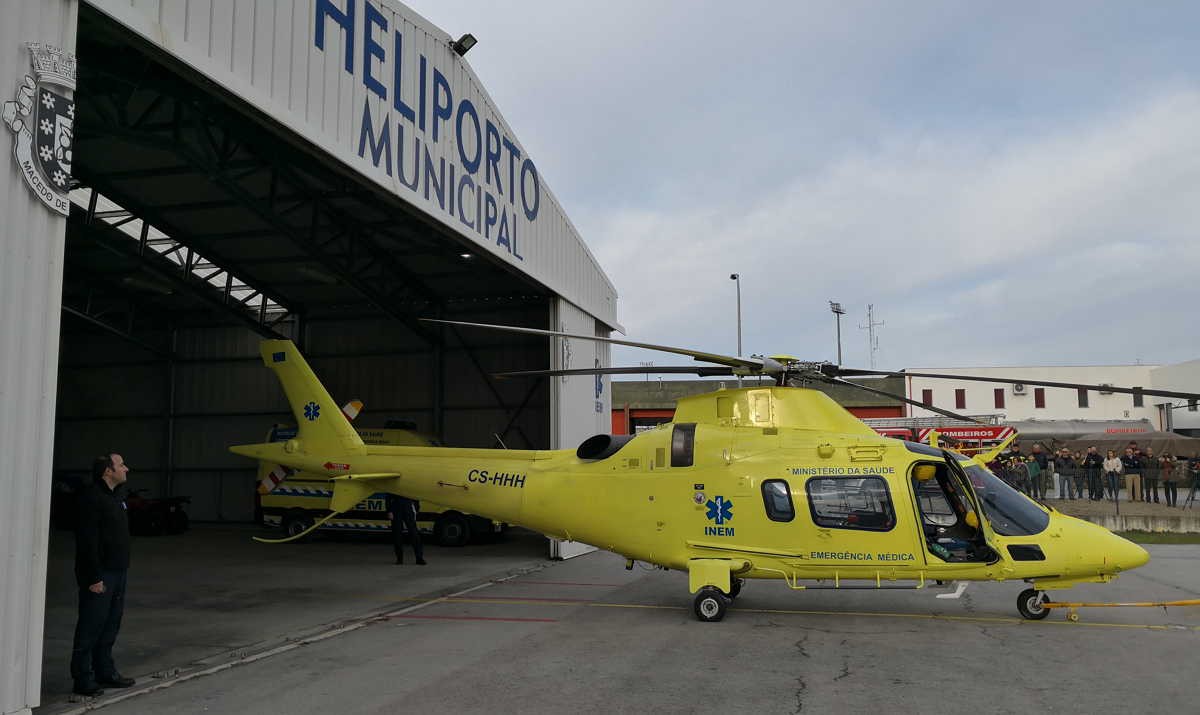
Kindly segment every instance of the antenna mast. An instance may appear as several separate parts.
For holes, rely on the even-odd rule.
[[[868,304],[868,321],[867,325],[858,325],[859,329],[863,329],[868,330],[870,365],[871,369],[876,369],[876,354],[878,351],[878,338],[875,334],[875,327],[882,326],[886,323],[882,321],[875,322],[873,315],[873,304]]]

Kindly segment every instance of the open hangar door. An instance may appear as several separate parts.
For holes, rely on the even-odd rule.
[[[364,400],[363,426],[379,427],[386,418],[406,419],[451,445],[547,448],[553,439],[550,381],[495,381],[490,372],[550,367],[546,340],[502,334],[475,335],[419,322],[421,316],[549,327],[557,300],[548,290],[463,242],[403,201],[351,176],[254,111],[149,47],[85,4],[81,7],[73,204],[68,229],[55,474],[80,475],[94,454],[120,449],[135,468],[132,485],[157,495],[188,494],[194,519],[244,521],[253,518],[253,468],[225,447],[261,438],[271,424],[291,419],[279,387],[258,358],[258,340],[267,337],[295,338],[337,401]]]
[[[493,381],[490,372],[560,366],[559,349],[538,338],[430,327],[420,316],[562,328],[560,312],[573,310],[571,330],[615,326],[616,293],[547,189],[541,191],[541,217],[522,226],[523,265],[430,212],[429,200],[383,180],[339,140],[353,133],[335,103],[348,98],[362,107],[362,89],[339,75],[351,30],[326,17],[329,50],[313,46],[313,30],[332,3],[297,1],[274,5],[276,13],[254,13],[255,3],[229,3],[229,13],[208,12],[206,3],[111,0],[22,1],[9,48],[37,39],[76,53],[78,81],[70,101],[74,126],[67,226],[9,181],[10,234],[38,239],[20,242],[27,267],[9,305],[31,312],[25,325],[49,325],[42,336],[23,330],[24,353],[59,356],[52,477],[40,469],[24,469],[39,485],[83,476],[94,455],[118,449],[134,467],[130,485],[156,495],[187,494],[193,519],[238,522],[253,518],[253,466],[227,452],[228,444],[260,440],[270,424],[291,418],[277,384],[258,356],[258,341],[269,336],[295,339],[336,398],[365,401],[364,426],[398,417],[463,446],[554,447],[581,425],[563,423],[556,411],[574,411],[576,394],[559,382]],[[134,675],[184,662],[219,643],[257,642],[290,624],[310,625],[363,608],[361,599],[331,597],[329,575],[322,589],[287,591],[262,571],[263,557],[240,532],[220,545],[205,537],[218,577],[199,581],[188,539],[147,539],[134,548],[142,609],[127,614],[121,641]],[[61,531],[45,551],[36,539],[13,541],[9,569],[46,591],[44,624],[37,606],[2,621],[8,681],[27,685],[17,698],[1,698],[5,709],[35,706],[39,672],[45,694],[70,691],[67,668],[76,603],[70,537]],[[467,96],[508,138],[514,136],[480,88],[472,72],[447,50],[445,34],[384,0],[374,4],[412,39],[424,36],[431,67],[442,66],[458,96]],[[297,96],[314,99],[319,128],[297,127],[289,105],[264,96],[259,76],[238,75],[247,56],[285,67],[288,47],[296,74],[313,71],[290,84]],[[45,537],[46,492],[26,489],[15,472],[11,531]],[[51,419],[35,397],[55,394],[49,379],[28,389],[30,418],[47,436]],[[256,614],[273,632],[231,629]],[[53,286],[46,312],[35,295],[38,284]],[[4,61],[5,76],[32,70]],[[276,52],[254,45],[264,37]]]

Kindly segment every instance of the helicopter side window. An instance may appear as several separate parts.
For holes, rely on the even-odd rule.
[[[762,491],[766,512],[769,519],[780,522],[791,522],[794,518],[795,512],[788,483],[783,480],[765,480],[762,485]]]
[[[860,478],[812,478],[806,484],[811,515],[815,524],[820,527],[880,531],[890,531],[896,524],[894,507],[885,481],[877,477]]]
[[[693,467],[694,457],[696,423],[681,423],[674,426],[672,434],[671,451],[671,467]]]

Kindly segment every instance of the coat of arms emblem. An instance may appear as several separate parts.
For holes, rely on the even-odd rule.
[[[19,168],[27,183],[36,196],[51,209],[65,216],[69,214],[70,204],[68,195],[71,171],[73,128],[75,105],[72,95],[76,85],[76,59],[73,53],[43,43],[27,43],[35,76],[26,75],[17,90],[16,98],[3,104],[2,116],[4,124],[15,134],[14,153]]]

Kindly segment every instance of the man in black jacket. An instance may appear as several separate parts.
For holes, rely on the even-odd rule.
[[[121,688],[133,686],[135,680],[120,675],[113,661],[112,650],[122,621],[130,552],[129,528],[123,489],[129,469],[120,454],[110,453],[95,459],[92,466],[93,483],[80,491],[77,519],[75,572],[79,591],[79,607],[70,668],[76,693],[89,696],[103,694],[102,686]]]
[[[418,502],[395,494],[389,494],[387,502],[389,519],[391,520],[391,527],[396,564],[403,564],[403,539],[401,527],[407,530],[412,546],[416,564],[425,566],[421,537],[417,524]]]
[[[1083,461],[1083,465],[1086,472],[1089,486],[1089,495],[1092,500],[1101,500],[1104,498],[1102,480],[1101,481],[1103,457],[1096,450],[1095,446],[1089,446]]]

